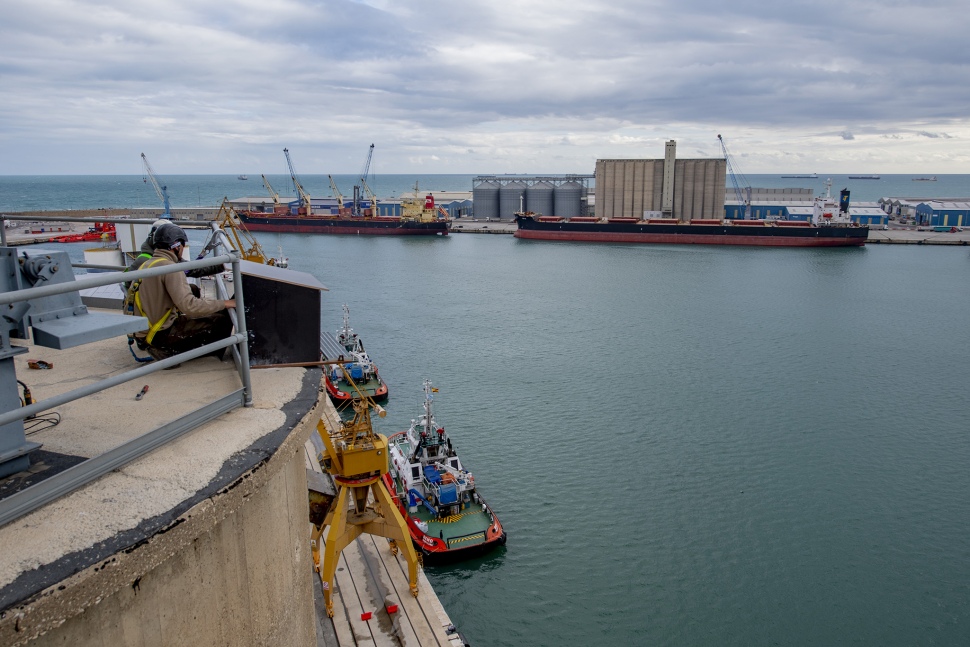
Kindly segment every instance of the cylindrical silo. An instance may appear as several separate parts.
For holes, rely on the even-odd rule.
[[[582,215],[582,202],[583,188],[580,183],[573,181],[568,181],[555,188],[554,193],[554,215],[562,217],[570,217]]]
[[[485,181],[474,187],[473,188],[473,204],[472,206],[474,218],[479,219],[497,219],[499,216],[499,187],[497,183],[490,181]]]
[[[515,213],[523,210],[525,183],[514,181],[502,186],[499,190],[499,218],[505,220],[513,220]]]
[[[554,188],[552,184],[544,181],[540,181],[525,188],[525,196],[526,210],[534,213],[538,215],[556,215],[554,211]]]

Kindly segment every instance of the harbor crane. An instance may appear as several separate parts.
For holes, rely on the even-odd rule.
[[[740,172],[732,155],[731,156],[722,137],[719,133],[717,136],[727,165],[727,172],[731,179],[737,201],[739,205],[743,210],[743,220],[750,220],[751,187],[745,176]],[[741,182],[746,185],[742,192]]]
[[[275,191],[264,174],[261,175],[264,185],[268,191],[274,202],[274,206],[280,206],[280,201],[278,193]]]
[[[153,169],[149,163],[145,154],[141,153],[142,158],[145,171],[145,175],[142,180],[147,183],[150,180],[158,196],[163,202],[164,210],[160,217],[167,219],[172,219],[169,197],[167,191],[167,186],[159,184]]]
[[[228,199],[225,198],[214,221],[217,226],[225,232],[235,250],[239,251],[244,260],[267,265],[278,265],[279,261],[267,255],[263,250],[260,244],[244,225]]]
[[[310,196],[304,190],[298,179],[297,175],[294,168],[287,148],[284,148],[283,150],[290,173],[293,185],[301,204],[298,213],[302,215],[312,216],[312,208]]]
[[[344,199],[342,195],[337,187],[332,175],[328,174],[329,184],[330,182],[331,189],[337,202],[338,214],[343,214],[345,208]]]
[[[362,198],[362,194],[366,193],[371,203],[371,215],[377,215],[377,210],[376,197],[367,184],[366,179],[368,175],[375,145],[372,143],[369,148],[368,154],[357,184],[354,185],[353,214],[356,218],[363,215],[361,206]]]
[[[311,552],[314,564],[321,577],[326,611],[331,618],[334,614],[332,595],[334,590],[336,569],[342,550],[363,533],[389,539],[392,553],[402,552],[408,567],[410,593],[418,596],[418,558],[410,537],[406,522],[395,504],[383,478],[388,470],[388,442],[386,436],[374,432],[371,420],[371,408],[382,418],[387,413],[355,384],[345,366],[348,362],[342,359],[326,363],[339,365],[348,381],[361,397],[353,403],[355,414],[351,421],[339,421],[339,427],[328,429],[323,419],[318,422],[317,431],[325,446],[322,465],[332,476],[337,494],[322,523],[315,526],[311,534]],[[323,563],[320,559],[320,540],[326,531]]]

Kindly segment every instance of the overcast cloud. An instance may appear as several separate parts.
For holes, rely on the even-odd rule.
[[[662,157],[666,139],[678,140],[678,157],[719,157],[719,132],[744,173],[805,172],[970,173],[970,12],[963,1],[768,2],[705,0],[446,1],[376,0],[156,0],[4,0],[0,28],[0,174],[141,173],[141,151],[159,173],[284,173],[284,145],[302,174],[359,172],[371,143],[376,144],[372,170],[378,173],[592,173],[597,158]]]

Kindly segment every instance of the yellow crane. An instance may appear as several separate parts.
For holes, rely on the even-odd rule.
[[[338,203],[338,214],[344,213],[345,208],[344,203],[344,199],[342,195],[337,187],[335,182],[331,175],[328,174],[328,178],[330,183],[331,189]]]
[[[245,260],[268,265],[277,265],[276,259],[267,256],[258,242],[246,228],[229,202],[225,197],[214,222],[224,231],[232,244]]]
[[[333,618],[332,594],[336,567],[342,550],[363,533],[384,537],[390,540],[392,553],[402,550],[408,564],[410,593],[417,598],[418,559],[404,519],[394,503],[383,478],[388,471],[388,442],[386,436],[374,432],[370,414],[372,407],[382,418],[387,413],[356,387],[342,361],[337,361],[344,373],[348,381],[361,395],[360,400],[354,402],[354,419],[341,422],[340,428],[331,433],[322,420],[316,426],[326,449],[322,466],[332,475],[337,490],[337,494],[322,524],[313,528],[311,550],[316,570],[320,572],[319,540],[327,526],[326,543],[321,576],[327,613]]]
[[[278,193],[273,189],[265,175],[266,174],[261,175],[264,185],[270,194],[273,199],[274,206],[278,206],[281,204]]]

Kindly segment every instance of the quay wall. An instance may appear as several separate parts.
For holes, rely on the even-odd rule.
[[[274,455],[223,489],[189,509],[172,524],[139,545],[117,553],[47,589],[16,607],[6,609],[0,621],[0,645],[101,647],[111,645],[317,645],[308,523],[308,503],[304,445],[319,415],[319,405],[287,435]]]

